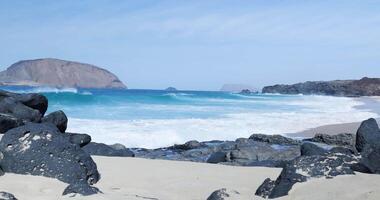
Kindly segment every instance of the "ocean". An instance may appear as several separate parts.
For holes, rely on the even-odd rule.
[[[328,124],[354,122],[363,120],[372,117],[380,117],[369,109],[359,108],[364,102],[354,98],[319,96],[293,95],[262,94],[242,95],[234,93],[209,91],[181,91],[171,92],[160,90],[132,90],[75,89],[71,88],[65,89],[21,87],[2,87],[1,89],[16,92],[34,92],[43,93],[49,100],[48,113],[57,110],[63,110],[69,117],[68,132],[85,133],[92,135],[93,141],[107,143],[107,144],[120,143],[130,147],[157,148],[185,142],[191,140],[205,141],[210,140],[234,140],[240,137],[249,137],[252,133],[278,134],[295,133],[306,129]]]

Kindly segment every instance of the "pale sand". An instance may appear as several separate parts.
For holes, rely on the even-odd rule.
[[[219,165],[201,163],[143,159],[138,158],[94,157],[102,176],[100,181],[95,185],[105,193],[88,197],[78,197],[70,199],[88,199],[90,200],[101,199],[140,199],[144,199],[140,197],[154,198],[166,200],[206,199],[213,191],[225,187],[240,191],[242,199],[250,199],[253,195],[256,189],[263,181],[267,177],[273,178],[277,177],[281,169],[253,167],[238,167]],[[54,179],[41,177],[10,174],[0,177],[0,191],[6,191],[12,193],[21,200],[25,199],[34,200],[69,199],[70,198],[60,196],[67,184],[62,183]]]
[[[282,169],[255,167],[239,167],[187,162],[142,159],[136,158],[129,158],[93,157],[98,165],[98,169],[102,174],[102,178],[96,186],[105,193],[86,197],[78,196],[71,198],[67,196],[64,197],[60,196],[67,184],[58,181],[54,179],[49,178],[26,175],[7,174],[0,178],[0,191],[6,191],[12,193],[21,200],[37,200],[70,199],[74,200],[78,199],[91,200],[124,200],[132,199],[140,200],[149,199],[172,200],[205,200],[213,191],[224,187],[235,190],[241,193],[238,199],[242,200],[255,199],[263,199],[253,195],[257,187],[268,177],[274,180],[279,174]],[[340,176],[333,179],[315,179],[305,183],[297,184],[295,186],[289,195],[280,199],[287,200],[306,199],[310,200],[329,199],[343,200],[350,199],[380,199],[380,175],[370,175],[358,173],[357,175]]]

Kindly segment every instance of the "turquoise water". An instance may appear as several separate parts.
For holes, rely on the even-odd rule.
[[[240,137],[247,137],[253,133],[279,134],[297,132],[305,129],[327,124],[359,121],[371,117],[377,117],[377,114],[367,110],[356,108],[363,103],[355,99],[319,96],[285,95],[273,95],[265,94],[243,95],[232,93],[208,91],[185,91],[171,92],[156,90],[105,90],[40,88],[20,87],[8,87],[3,89],[18,92],[37,92],[45,94],[50,102],[48,112],[62,110],[69,116],[69,125],[68,130],[74,132],[84,132],[90,134],[95,141],[110,143],[119,142],[131,147],[160,147],[195,139],[200,140],[227,139],[231,140]]]

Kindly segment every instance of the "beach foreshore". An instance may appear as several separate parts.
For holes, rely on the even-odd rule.
[[[38,200],[65,199],[75,199],[94,200],[102,199],[125,200],[134,199],[139,200],[143,199],[184,200],[190,199],[197,200],[205,200],[214,191],[221,188],[227,188],[231,190],[235,190],[240,193],[239,199],[243,200],[252,198],[257,187],[268,177],[274,179],[278,176],[281,170],[280,168],[249,167],[242,167],[206,164],[201,163],[130,158],[107,157],[93,156],[94,159],[103,178],[95,185],[104,193],[90,196],[79,196],[74,197],[66,196],[61,196],[64,189],[67,185],[55,179],[28,175],[19,175],[8,173],[0,178],[0,189],[12,193],[19,199]],[[380,175],[372,175],[357,173],[357,175],[349,175],[336,177],[332,179],[319,178],[300,184],[296,184],[287,196],[280,198],[284,200],[293,199],[353,199],[380,199]],[[261,199],[263,198],[255,196],[254,199]]]

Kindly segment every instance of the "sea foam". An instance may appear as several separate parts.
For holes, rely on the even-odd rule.
[[[100,119],[88,119],[70,118],[68,131],[90,133],[94,141],[109,143],[122,143],[129,147],[157,148],[185,142],[191,140],[207,141],[208,140],[234,140],[240,137],[248,137],[253,133],[276,134],[292,133],[327,124],[356,122],[372,117],[380,117],[369,110],[361,110],[354,108],[363,103],[351,98],[343,98],[319,96],[300,96],[294,100],[278,102],[279,101],[267,101],[266,103],[274,105],[280,103],[292,106],[299,106],[299,109],[279,110],[249,110],[246,112],[227,113],[219,117],[205,118],[157,119],[108,120]],[[186,106],[181,106],[180,109],[186,109]],[[170,107],[174,109],[177,107]]]

